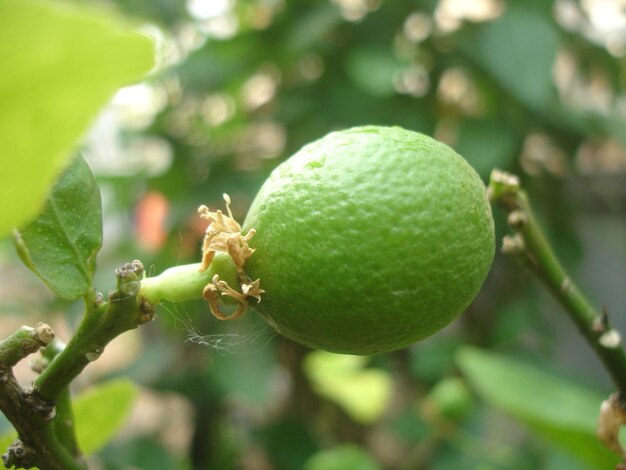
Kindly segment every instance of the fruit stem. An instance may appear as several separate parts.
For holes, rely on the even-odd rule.
[[[623,347],[620,333],[609,325],[608,315],[606,311],[599,313],[585,297],[562,266],[536,221],[526,193],[520,187],[518,177],[498,170],[493,170],[488,189],[490,201],[499,205],[508,213],[508,223],[516,233],[513,237],[507,236],[503,241],[503,252],[513,255],[533,272],[544,284],[563,307],[597,355],[617,388],[619,400],[626,405],[626,354]]]
[[[203,291],[206,285],[211,283],[214,276],[218,274],[220,278],[236,289],[240,289],[239,280],[236,267],[229,255],[222,253],[217,253],[206,270],[200,271],[201,263],[176,266],[168,269],[157,276],[145,278],[141,281],[141,286],[139,292],[139,298],[145,299],[150,305],[155,306],[165,300],[173,302],[179,302],[203,298]]]

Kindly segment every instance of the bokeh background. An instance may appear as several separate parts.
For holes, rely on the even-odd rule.
[[[96,3],[132,18],[157,42],[158,65],[145,82],[120,90],[95,122],[81,149],[101,185],[106,240],[99,256],[98,287],[104,292],[113,287],[113,269],[124,262],[139,258],[152,274],[174,265],[197,261],[204,228],[195,211],[200,204],[222,209],[222,193],[230,194],[234,215],[241,221],[258,188],[274,167],[306,143],[331,131],[361,124],[397,125],[432,135],[456,148],[486,181],[493,167],[518,173],[558,254],[598,308],[606,307],[615,326],[626,332],[626,2],[622,0],[505,1],[501,0],[154,0],[120,0]],[[122,432],[92,461],[94,468],[183,469],[450,469],[597,468],[478,395],[459,369],[456,357],[464,344],[508,355],[607,395],[612,388],[606,374],[569,320],[531,275],[499,253],[479,297],[457,321],[430,339],[395,353],[365,359],[314,352],[278,336],[252,312],[236,322],[217,322],[202,302],[164,305],[154,323],[118,338],[76,383],[76,391],[117,376],[130,377],[142,389]],[[20,263],[7,241],[0,252],[0,312],[2,333],[45,319],[67,340],[80,315],[80,305],[60,302]],[[502,213],[494,211],[499,241],[507,230]],[[31,373],[25,365],[19,376],[28,381]]]

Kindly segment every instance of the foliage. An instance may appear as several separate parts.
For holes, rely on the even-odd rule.
[[[484,179],[496,165],[520,174],[560,255],[597,302],[613,314],[624,310],[623,284],[624,184],[625,168],[624,63],[618,40],[605,41],[588,7],[575,2],[496,2],[491,16],[477,17],[448,9],[446,1],[362,2],[358,8],[336,0],[231,2],[229,9],[202,16],[192,3],[115,1],[120,14],[157,25],[167,45],[160,55],[178,58],[142,85],[119,94],[102,121],[117,117],[114,128],[89,136],[83,152],[102,190],[105,238],[94,281],[101,292],[111,287],[111,270],[137,257],[154,272],[199,259],[200,229],[193,214],[198,204],[220,207],[222,192],[231,194],[235,215],[241,220],[258,188],[273,167],[305,143],[335,129],[364,124],[399,125],[443,139],[467,158]],[[387,468],[605,468],[612,457],[592,441],[593,409],[611,387],[574,327],[559,319],[559,309],[517,265],[499,256],[481,295],[452,328],[402,351],[356,363],[309,351],[278,337],[253,314],[229,325],[213,320],[202,303],[173,304],[160,311],[156,324],[113,342],[100,360],[106,369],[86,374],[95,381],[120,372],[159,397],[154,410],[145,404],[144,421],[130,423],[123,439],[110,442],[97,457],[102,468],[250,468],[255,465],[284,469],[358,461]],[[48,4],[0,0],[0,23],[0,57],[7,73],[0,80],[0,132],[7,156],[0,164],[1,232],[35,215],[47,189],[96,112],[118,87],[140,77],[149,67],[147,42],[132,34],[90,43],[88,31],[111,32],[108,12],[97,21],[57,11]],[[65,327],[74,323],[75,305],[51,299],[8,249],[0,253],[0,313],[5,324],[50,321]],[[75,190],[75,216],[91,235],[87,244],[66,243],[64,254],[80,245],[79,270],[92,270],[99,221],[92,199],[76,196],[90,187]],[[468,386],[477,396],[455,420],[441,419],[429,406],[443,380]],[[49,69],[50,76],[27,69],[46,60],[38,34],[59,39],[58,52],[82,53],[80,60]],[[375,399],[367,387],[357,388],[373,371],[377,398],[390,380],[393,392],[382,410],[355,412],[355,404]],[[74,298],[85,292],[86,285],[74,281],[52,288],[62,297]],[[134,392],[130,391],[111,408],[110,421],[120,423]],[[43,267],[29,248],[40,276],[65,258],[47,258]],[[148,104],[141,112],[122,106],[124,95]],[[103,445],[117,428],[112,425],[91,448]],[[5,12],[29,4],[9,23]],[[531,364],[549,364],[550,375]],[[167,437],[177,425],[179,442]],[[623,319],[611,315],[618,328],[624,330]],[[46,13],[28,14],[25,9],[46,9]],[[45,253],[48,241],[38,238],[40,248]],[[564,19],[565,3],[574,16]],[[482,348],[458,348],[463,343]]]
[[[541,436],[559,446],[564,447],[582,460],[599,469],[615,466],[619,459],[597,441],[598,410],[604,397],[576,384],[543,371],[535,367],[518,362],[512,359],[476,349],[465,347],[458,352],[458,363],[461,370],[468,378],[477,392],[490,404],[511,414],[534,430]]]
[[[64,299],[73,300],[84,296],[93,289],[92,280],[95,267],[95,257],[102,244],[102,219],[100,195],[99,190],[89,168],[82,158],[78,157],[61,176],[53,188],[40,215],[30,223],[14,232],[15,241],[18,253],[24,264],[34,271],[51,289],[55,294]]]
[[[79,9],[59,8],[47,2],[4,0],[0,3],[0,16],[2,23],[0,30],[0,59],[6,72],[0,80],[0,94],[3,104],[0,114],[0,139],[3,143],[5,156],[0,167],[0,199],[13,202],[3,206],[0,235],[5,235],[14,226],[19,225],[36,215],[46,191],[98,110],[110,97],[117,88],[141,77],[151,66],[151,44],[147,39],[121,29],[116,18],[106,13]],[[19,54],[14,48],[19,44]]]

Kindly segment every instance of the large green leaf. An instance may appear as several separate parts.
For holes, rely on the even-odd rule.
[[[74,406],[74,413],[79,447],[86,456],[95,453],[112,439],[125,422],[131,410],[138,392],[137,387],[130,381],[126,379],[116,379],[95,387],[79,396],[76,400]]]
[[[109,12],[60,3],[26,0],[0,0],[0,62],[2,69],[0,76],[0,138],[3,147],[0,162],[0,237],[5,236],[15,226],[20,225],[37,214],[47,190],[63,166],[72,149],[98,111],[119,87],[141,78],[153,65],[153,45],[148,38],[131,32],[125,24]]]
[[[472,36],[462,42],[462,49],[487,71],[506,89],[519,100],[533,108],[543,109],[553,99],[555,89],[553,84],[552,71],[559,44],[558,32],[546,15],[527,2],[508,2],[505,14],[496,20],[475,29]]]
[[[518,419],[543,438],[585,462],[592,468],[602,469],[613,468],[620,459],[601,444],[596,436],[597,421],[600,405],[603,399],[602,395],[571,382],[510,358],[474,348],[466,347],[459,351],[457,358],[458,365],[475,390],[486,402]]]
[[[107,444],[123,425],[131,410],[138,392],[136,386],[130,381],[126,379],[117,379],[101,384],[78,396],[73,404],[74,409],[75,425],[79,446],[84,455],[91,455]],[[18,436],[14,429],[0,435],[0,453],[4,453],[8,447]],[[7,468],[3,465],[0,459],[0,468]]]
[[[92,278],[95,267],[96,255],[102,243],[102,215],[99,189],[88,166],[81,157],[77,157],[64,173],[54,186],[39,217],[23,228],[15,231],[15,240],[18,253],[25,264],[29,267],[59,296],[66,299],[76,299],[86,294],[92,287]]]

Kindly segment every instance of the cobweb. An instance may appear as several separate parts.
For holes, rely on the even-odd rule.
[[[168,311],[175,320],[177,328],[186,334],[186,342],[192,343],[208,348],[221,355],[232,354],[254,354],[267,347],[271,340],[277,334],[265,322],[255,317],[256,313],[250,310],[241,317],[228,323],[228,332],[212,334],[207,334],[199,329],[182,304],[172,304],[166,305],[162,304],[161,307]],[[207,315],[211,315],[209,311],[207,306]],[[222,322],[215,318],[215,322]]]

